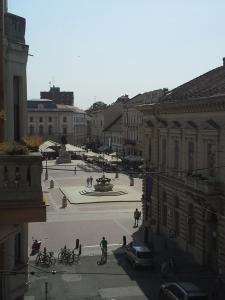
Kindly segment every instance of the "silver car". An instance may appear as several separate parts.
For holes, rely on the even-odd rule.
[[[138,266],[145,267],[152,267],[153,265],[153,254],[151,250],[148,247],[144,246],[135,246],[131,245],[126,248],[126,256],[127,258],[131,263],[134,269],[135,268]]]

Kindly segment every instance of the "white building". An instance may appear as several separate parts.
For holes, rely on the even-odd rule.
[[[43,136],[44,140],[48,140],[49,139],[57,142],[61,142],[61,137],[66,136],[68,143],[76,145],[81,145],[86,143],[87,137],[87,117],[86,113],[82,110],[76,107],[67,105],[55,104],[52,100],[44,99],[39,99],[35,100],[31,100],[27,101],[28,121],[28,135],[36,135]]]

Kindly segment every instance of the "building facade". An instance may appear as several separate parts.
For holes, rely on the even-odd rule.
[[[38,155],[3,155],[1,152],[0,159],[0,267],[0,300],[22,300],[27,287],[28,277],[28,222],[42,222],[46,220],[46,209],[43,197],[41,184],[42,158]],[[28,47],[25,43],[25,19],[7,12],[7,1],[0,1],[0,27],[1,35],[0,44],[1,52],[0,61],[1,83],[1,91],[0,95],[1,109],[5,114],[4,120],[1,120],[1,142],[6,142],[20,141],[26,133],[26,67],[28,52]],[[20,273],[17,277],[17,272]]]
[[[40,98],[43,99],[47,99],[52,100],[57,104],[71,105],[72,107],[74,104],[74,96],[73,92],[69,92],[63,91],[61,92],[59,87],[55,87],[54,84],[50,89],[49,91],[44,91],[40,92]]]
[[[154,91],[148,92],[141,94],[139,94],[132,98],[124,104],[123,109],[122,115],[123,121],[123,151],[124,155],[134,155],[142,157],[143,155],[143,142],[142,138],[143,124],[143,113],[136,109],[136,106],[141,104],[148,103],[153,103],[157,102],[159,98],[164,94],[164,90],[160,89]]]
[[[59,104],[55,104],[52,100],[45,99],[45,100],[38,99],[36,100],[31,100],[27,101],[28,117],[28,135],[37,135],[42,136],[44,140],[52,140],[60,143],[62,136],[66,136],[68,143],[75,145],[82,145],[86,143],[87,139],[87,117],[86,113],[82,110],[76,107],[72,106]]]
[[[143,206],[144,224],[146,231],[146,240],[150,240],[152,232],[164,234],[166,240],[172,236],[177,246],[187,252],[199,263],[208,265],[215,270],[221,270],[225,273],[225,196],[224,191],[225,165],[225,63],[224,65],[198,77],[169,92],[158,104],[138,106],[140,110],[144,115],[144,156],[147,173],[143,182]]]
[[[104,134],[104,145],[106,145],[109,150],[115,152],[119,155],[122,155],[123,146],[122,131],[122,115],[119,116],[119,117],[112,122],[109,126],[105,128],[103,132]]]

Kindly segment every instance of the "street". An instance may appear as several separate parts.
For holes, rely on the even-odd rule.
[[[142,227],[133,228],[134,222],[133,215],[135,208],[141,209],[142,180],[135,178],[135,183],[133,187],[129,186],[129,179],[127,175],[121,174],[117,180],[114,173],[106,174],[115,186],[120,185],[125,191],[128,187],[135,190],[129,194],[130,201],[106,202],[99,197],[99,203],[77,204],[72,204],[68,201],[68,207],[62,208],[63,189],[67,187],[74,187],[81,190],[87,189],[86,184],[86,178],[91,174],[94,179],[101,176],[101,173],[91,172],[86,172],[80,168],[75,175],[72,171],[75,166],[57,166],[57,170],[48,170],[48,180],[43,182],[43,191],[48,203],[46,223],[29,223],[29,245],[32,246],[32,239],[42,240],[41,248],[46,247],[48,251],[53,251],[56,257],[62,247],[66,246],[73,249],[78,238],[83,249],[79,264],[66,265],[58,264],[49,268],[34,265],[35,257],[31,256],[29,264],[32,273],[29,277],[28,289],[25,300],[64,299],[121,299],[125,300],[132,299],[148,299],[157,300],[159,288],[162,283],[169,280],[191,280],[204,288],[211,285],[206,284],[211,280],[211,275],[200,268],[196,268],[193,275],[193,270],[186,272],[181,271],[177,274],[170,274],[170,278],[162,278],[158,264],[152,269],[133,270],[130,264],[126,259],[122,245],[124,235],[128,243],[134,239],[138,242],[143,241]],[[108,242],[108,259],[107,264],[101,266],[97,265],[101,251],[99,244],[104,235]],[[54,179],[54,188],[50,188],[50,179]],[[56,168],[52,160],[49,168]],[[140,199],[133,199],[138,195]],[[45,174],[43,170],[43,180]],[[80,193],[79,197],[83,197]]]

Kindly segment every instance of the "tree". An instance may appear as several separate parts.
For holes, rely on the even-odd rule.
[[[90,108],[85,111],[88,113],[90,113],[95,111],[102,110],[106,108],[107,108],[107,104],[105,104],[105,103],[101,101],[96,101],[98,102],[93,103]]]

